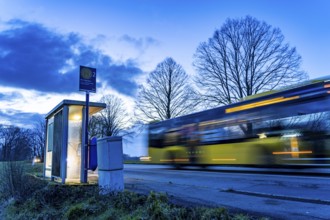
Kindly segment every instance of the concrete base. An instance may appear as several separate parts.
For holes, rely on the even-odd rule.
[[[100,189],[101,189],[100,193],[103,194],[105,194],[113,192],[119,192],[124,190],[124,181],[123,170],[108,171],[104,171],[100,170],[98,172],[99,177],[98,178],[98,184]]]

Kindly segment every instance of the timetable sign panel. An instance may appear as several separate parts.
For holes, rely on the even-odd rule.
[[[80,72],[79,87],[79,91],[93,92],[96,93],[96,68],[93,68],[84,66],[80,66]]]

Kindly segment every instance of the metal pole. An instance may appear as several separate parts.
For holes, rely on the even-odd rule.
[[[85,140],[86,140],[85,136],[86,126],[86,106],[84,106],[82,110],[82,125],[81,136],[82,134],[81,141],[81,159],[80,176],[80,181],[81,183],[85,183],[87,178],[85,176],[85,145],[86,147]]]
[[[89,141],[88,134],[88,130],[89,112],[89,92],[86,92],[86,100],[85,117],[85,144],[84,153],[85,151],[84,160],[85,160],[84,165],[84,183],[87,183],[88,175],[87,168],[88,170],[88,149]]]

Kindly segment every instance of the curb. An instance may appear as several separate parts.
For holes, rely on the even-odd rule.
[[[328,200],[313,199],[298,197],[287,196],[281,195],[277,195],[265,193],[259,193],[255,192],[238,190],[230,189],[224,189],[219,191],[223,192],[232,193],[238,194],[255,196],[259,197],[272,198],[284,200],[295,201],[309,203],[317,204],[330,205],[330,201]]]

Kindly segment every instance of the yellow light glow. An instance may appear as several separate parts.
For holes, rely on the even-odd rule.
[[[33,160],[33,164],[36,163],[40,163],[41,161],[42,160],[38,157],[34,157]]]
[[[140,161],[151,161],[151,157],[147,156],[142,156],[141,158],[140,156]]]
[[[200,122],[200,126],[204,126],[215,125],[219,125],[220,123],[224,123],[230,121],[228,119],[226,120],[214,120],[202,122]]]
[[[291,147],[291,151],[294,152],[299,152],[299,147],[297,137],[292,137],[290,140]],[[292,157],[297,158],[299,158],[299,154],[297,153],[292,153]]]
[[[235,107],[226,109],[225,111],[226,113],[230,113],[240,111],[249,109],[259,107],[268,105],[278,103],[292,100],[297,99],[300,97],[298,96],[294,96],[292,97],[285,98],[283,97],[279,97],[271,99],[258,102],[248,104]]]
[[[238,159],[234,158],[215,158],[211,160],[215,161],[235,161]]]
[[[71,168],[75,166],[76,165],[76,161],[74,157],[70,157],[70,155],[67,159],[67,166]]]
[[[189,162],[189,159],[183,159],[177,158],[179,159],[174,159],[174,162]]]
[[[272,154],[276,155],[280,155],[295,154],[310,154],[314,152],[310,151],[290,151],[288,152],[273,152]]]
[[[73,120],[77,120],[75,121],[81,120],[81,115],[77,114],[73,116]]]
[[[189,162],[189,159],[179,158],[175,159],[160,159],[160,162]]]
[[[160,159],[160,162],[173,162],[173,160],[169,159]]]
[[[264,133],[260,133],[259,135],[258,133],[259,139],[261,139],[267,138],[267,135]]]

